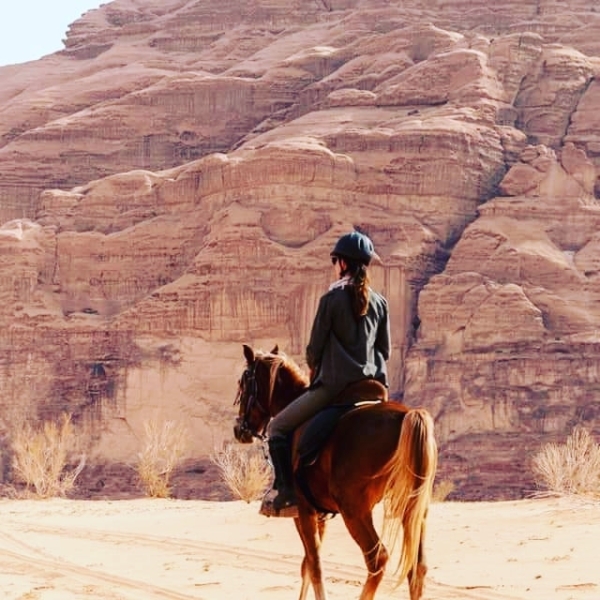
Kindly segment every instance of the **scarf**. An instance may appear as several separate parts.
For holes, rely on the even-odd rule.
[[[343,289],[345,286],[350,284],[351,280],[350,276],[348,275],[347,275],[343,277],[332,283],[329,287],[329,291],[340,288]]]

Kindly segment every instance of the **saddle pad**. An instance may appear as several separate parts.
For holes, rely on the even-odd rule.
[[[316,459],[321,448],[332,432],[341,417],[349,411],[357,406],[353,404],[337,404],[325,408],[312,418],[306,425],[300,436],[297,446],[297,451],[300,465],[309,465]]]

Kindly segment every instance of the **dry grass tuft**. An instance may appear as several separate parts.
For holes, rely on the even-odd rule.
[[[446,500],[449,495],[453,492],[455,488],[455,484],[450,480],[443,480],[436,483],[433,490],[432,497],[432,502],[442,502]]]
[[[69,456],[73,449],[74,445],[73,427],[69,416],[65,415],[59,423],[51,422],[46,422],[40,427],[34,428],[27,422],[23,420],[20,427],[12,437],[13,469],[15,480],[26,484],[28,491],[41,498],[63,496],[73,489],[77,477],[85,465],[85,457],[81,458],[78,466],[68,473],[66,469]]]
[[[248,503],[262,498],[272,478],[272,469],[265,457],[262,447],[254,445],[225,444],[221,450],[216,450],[211,456],[211,460],[219,469],[222,478],[234,495]]]
[[[600,445],[594,442],[589,432],[581,427],[575,427],[565,444],[545,444],[533,459],[533,470],[537,483],[551,494],[566,495],[587,495],[600,496]]]
[[[187,430],[183,424],[172,421],[160,421],[157,417],[144,422],[145,435],[142,445],[142,450],[138,453],[136,469],[142,487],[147,496],[158,498],[166,498],[170,496],[170,479],[173,472],[183,458],[187,442]]]

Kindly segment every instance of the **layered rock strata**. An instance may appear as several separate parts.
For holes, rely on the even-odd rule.
[[[453,476],[465,497],[519,496],[533,485],[524,475],[524,451],[567,434],[576,422],[597,430],[598,245],[600,134],[596,110],[600,17],[586,2],[533,1],[490,7],[488,2],[398,3],[363,0],[208,2],[116,0],[84,15],[68,32],[63,51],[34,62],[0,69],[0,272],[4,331],[0,354],[4,415],[17,411],[42,418],[69,411],[89,434],[94,453],[103,459],[130,460],[137,453],[144,421],[155,413],[190,424],[190,454],[206,454],[229,433],[242,341],[270,348],[274,342],[301,360],[318,297],[329,284],[328,253],[337,236],[356,226],[373,237],[381,261],[372,267],[373,284],[390,298],[395,349],[390,365],[392,394],[433,410],[443,453],[440,477]]]

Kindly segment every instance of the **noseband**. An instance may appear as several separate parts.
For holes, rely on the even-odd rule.
[[[234,405],[240,404],[240,416],[238,420],[239,428],[240,433],[248,433],[252,436],[262,440],[266,438],[265,434],[270,414],[268,408],[261,403],[259,396],[258,382],[256,376],[256,369],[258,362],[256,359],[243,373],[239,383],[238,393],[234,402]],[[263,416],[267,417],[261,431],[257,431],[250,425],[249,420],[251,413],[255,407]]]

